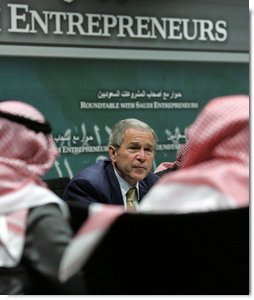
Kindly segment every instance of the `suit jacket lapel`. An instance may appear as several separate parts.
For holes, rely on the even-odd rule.
[[[139,203],[148,191],[149,189],[149,188],[147,184],[143,181],[140,181],[139,184],[139,194],[140,192]]]
[[[108,181],[110,186],[111,194],[110,196],[111,204],[118,204],[122,205],[124,204],[120,187],[119,183],[116,176],[111,162],[107,167],[106,169],[106,173],[108,178]]]

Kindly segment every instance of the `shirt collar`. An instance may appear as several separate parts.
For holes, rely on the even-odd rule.
[[[119,182],[123,197],[124,198],[127,192],[132,186],[125,180],[121,177],[115,168],[114,167],[114,171],[118,180],[118,182]],[[139,184],[137,181],[136,185],[138,198],[139,198]]]

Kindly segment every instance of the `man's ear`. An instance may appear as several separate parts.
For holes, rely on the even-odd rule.
[[[112,162],[115,162],[116,161],[117,151],[114,146],[110,145],[109,146],[109,155]]]

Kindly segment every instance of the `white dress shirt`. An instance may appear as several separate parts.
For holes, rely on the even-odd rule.
[[[118,180],[122,194],[124,205],[126,209],[127,207],[127,199],[126,194],[130,188],[135,187],[133,186],[132,186],[120,176],[116,170],[114,168],[114,171]],[[136,209],[138,207],[139,191],[139,186],[138,181],[135,186],[137,190],[137,192],[135,196],[135,200],[134,205]]]

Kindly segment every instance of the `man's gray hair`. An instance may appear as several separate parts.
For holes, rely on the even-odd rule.
[[[157,143],[157,136],[154,130],[147,124],[137,119],[130,119],[132,118],[128,119],[121,120],[113,126],[110,137],[109,138],[109,145],[111,145],[115,147],[115,148],[119,148],[122,144],[124,140],[126,130],[131,128],[132,129],[137,129],[143,131],[151,132],[153,134],[154,138],[154,147],[156,151]]]

